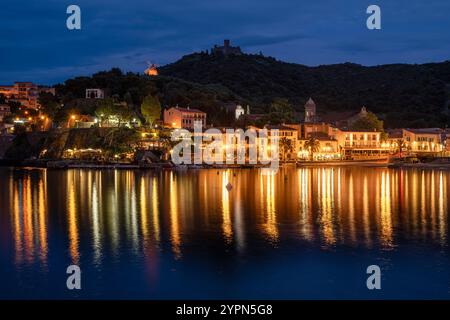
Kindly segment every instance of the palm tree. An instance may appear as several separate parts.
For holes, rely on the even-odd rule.
[[[406,143],[404,139],[401,138],[397,140],[397,148],[399,152],[400,156],[400,158],[402,158],[402,154],[403,148],[407,147],[406,146]]]
[[[285,160],[286,156],[287,153],[291,153],[293,151],[293,147],[292,140],[288,139],[285,137],[284,137],[280,140],[280,144],[282,152],[282,159]]]
[[[314,153],[318,152],[320,147],[320,143],[319,140],[312,138],[311,138],[305,142],[304,147],[309,150],[310,155],[310,159],[312,162]]]

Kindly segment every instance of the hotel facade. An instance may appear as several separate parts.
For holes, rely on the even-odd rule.
[[[204,127],[206,126],[206,113],[200,110],[196,109],[192,109],[188,107],[186,108],[182,108],[178,107],[172,107],[168,109],[164,110],[164,124],[169,127],[175,129],[181,129],[179,128],[188,129],[194,129],[194,125],[196,122],[200,124]]]

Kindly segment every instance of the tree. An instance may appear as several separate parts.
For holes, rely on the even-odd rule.
[[[294,110],[292,106],[287,99],[281,98],[275,98],[272,103],[270,109],[270,113],[269,113],[267,121],[271,123],[272,124],[279,124],[288,122],[292,122],[292,121],[294,117]]]
[[[311,138],[305,142],[304,147],[309,150],[310,157],[311,162],[313,159],[314,153],[318,152],[320,148],[320,144],[319,140],[312,138]]]
[[[119,104],[114,103],[113,98],[109,98],[101,101],[95,112],[96,116],[99,117],[102,125],[104,120],[111,120],[111,118],[117,118],[119,128],[122,121],[126,121],[131,118],[131,114],[126,106]]]
[[[400,158],[402,158],[402,152],[405,147],[406,149],[406,141],[402,138],[398,138],[396,142],[397,142],[397,149],[400,155]]]
[[[53,94],[46,92],[41,92],[39,95],[38,101],[41,106],[41,110],[51,118],[53,119],[56,115],[61,106],[57,98]]]
[[[29,159],[34,157],[38,157],[40,149],[42,148],[44,138],[42,138],[37,141],[30,143],[28,136],[29,136],[26,132],[26,128],[23,126],[15,126],[15,130],[16,136],[10,146],[6,151],[4,157],[5,159],[20,160]]]
[[[166,160],[170,159],[170,152],[176,144],[177,145],[180,141],[178,140],[172,140],[170,132],[164,131],[160,131],[159,133],[159,137],[163,144],[163,149],[164,157]]]
[[[280,144],[282,152],[282,159],[285,160],[286,158],[286,154],[293,152],[293,147],[292,140],[285,137],[284,136],[281,140],[280,138]]]
[[[378,119],[378,118],[375,114],[371,112],[367,112],[367,114],[363,117],[361,117],[353,123],[351,124],[350,129],[353,130],[358,130],[373,131],[384,132],[384,125],[383,121]]]
[[[151,125],[155,124],[153,123],[160,118],[161,110],[161,106],[157,96],[147,95],[144,99],[141,105],[141,112],[147,124]]]
[[[102,147],[105,151],[106,155],[111,158],[117,154],[126,153],[134,151],[134,147],[139,139],[139,136],[136,130],[132,129],[124,128],[116,128],[109,130],[103,140]]]
[[[95,113],[101,120],[106,119],[115,114],[116,109],[115,111],[114,103],[112,99],[103,99],[100,103],[95,112]]]
[[[118,126],[120,127],[122,122],[131,122],[133,115],[133,114],[129,107],[125,105],[115,105],[115,113],[117,117],[118,121]]]

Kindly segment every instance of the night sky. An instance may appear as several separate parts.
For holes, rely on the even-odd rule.
[[[9,84],[15,81],[32,81],[42,84],[53,84],[74,76],[87,75],[116,66],[126,71],[144,71],[148,61],[161,65],[175,61],[184,54],[209,49],[215,44],[221,44],[224,38],[231,39],[232,44],[239,45],[245,52],[254,53],[262,52],[281,60],[309,65],[330,64],[344,62],[351,62],[367,65],[394,63],[413,63],[436,62],[450,60],[450,0],[385,0],[381,1],[349,0],[315,0],[311,1],[295,0],[231,0],[223,1],[201,0],[146,0],[64,1],[60,0],[22,1],[2,0],[0,12],[0,84]],[[382,12],[382,30],[371,31],[366,28],[366,7],[371,4],[380,5]],[[82,31],[69,31],[66,27],[66,9],[71,3],[81,6]]]

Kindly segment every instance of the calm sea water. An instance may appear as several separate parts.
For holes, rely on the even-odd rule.
[[[273,299],[414,298],[450,298],[449,202],[450,171],[394,170],[382,168],[336,168],[285,168],[275,175],[267,176],[256,170],[206,170],[175,172],[70,170],[66,171],[0,168],[0,298],[14,299],[18,298],[173,299],[220,298]],[[69,291],[66,287],[66,267],[72,264],[80,265],[82,272],[82,291]],[[366,268],[374,263],[382,269],[382,290],[369,291],[366,286]]]

